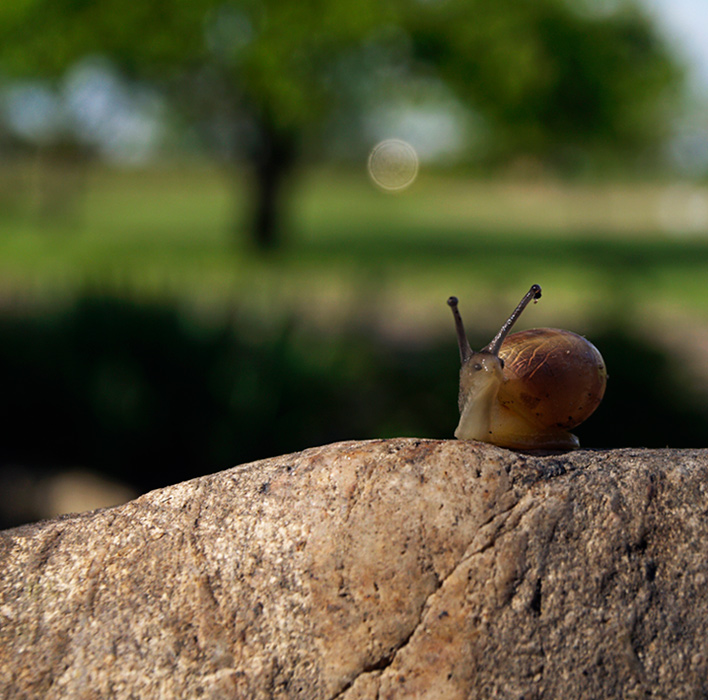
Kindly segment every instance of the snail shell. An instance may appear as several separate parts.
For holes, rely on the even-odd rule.
[[[585,338],[566,329],[540,328],[519,332],[506,337],[498,354],[504,365],[503,373],[504,379],[499,388],[498,400],[503,410],[521,416],[527,424],[536,428],[538,437],[543,436],[544,447],[575,447],[579,444],[575,436],[567,437],[563,434],[585,421],[598,407],[604,395],[607,377],[603,358],[595,346]]]

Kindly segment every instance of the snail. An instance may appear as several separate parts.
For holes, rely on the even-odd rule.
[[[456,297],[447,299],[455,320],[461,363],[459,398],[460,420],[454,436],[460,439],[474,439],[509,448],[556,450],[579,448],[579,440],[568,431],[586,420],[596,409],[604,394],[607,376],[604,360],[595,346],[583,337],[566,330],[547,328],[532,329],[508,335],[509,331],[530,301],[540,299],[541,286],[533,285],[489,344],[477,353],[473,351],[466,336]]]

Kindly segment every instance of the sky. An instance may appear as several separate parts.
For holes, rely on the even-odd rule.
[[[708,94],[708,0],[642,0],[645,4],[655,15],[659,21],[659,25],[674,43],[678,51],[688,60],[695,86],[704,94]]]

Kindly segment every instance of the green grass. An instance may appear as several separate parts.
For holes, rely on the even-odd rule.
[[[203,309],[237,306],[259,313],[299,314],[318,324],[349,323],[361,317],[411,337],[449,325],[445,297],[458,294],[464,312],[492,326],[531,282],[544,286],[544,301],[534,312],[536,324],[560,325],[571,316],[581,320],[650,312],[658,306],[708,318],[708,195],[699,190],[650,184],[571,185],[554,182],[479,181],[424,173],[410,189],[400,194],[387,194],[373,187],[364,173],[317,171],[301,174],[291,191],[292,214],[283,249],[266,258],[249,249],[243,229],[247,192],[244,182],[230,181],[221,170],[200,164],[140,171],[95,169],[88,172],[82,186],[62,189],[63,172],[48,180],[67,210],[45,219],[37,214],[37,173],[23,174],[18,191],[22,206],[0,208],[0,288],[5,298],[44,304],[82,294],[87,288],[131,297],[174,300]]]

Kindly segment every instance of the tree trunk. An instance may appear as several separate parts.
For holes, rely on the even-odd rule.
[[[282,242],[286,189],[286,184],[295,162],[295,139],[292,134],[269,126],[261,126],[257,142],[251,152],[252,176],[251,210],[249,224],[253,243],[260,250],[272,250]]]

